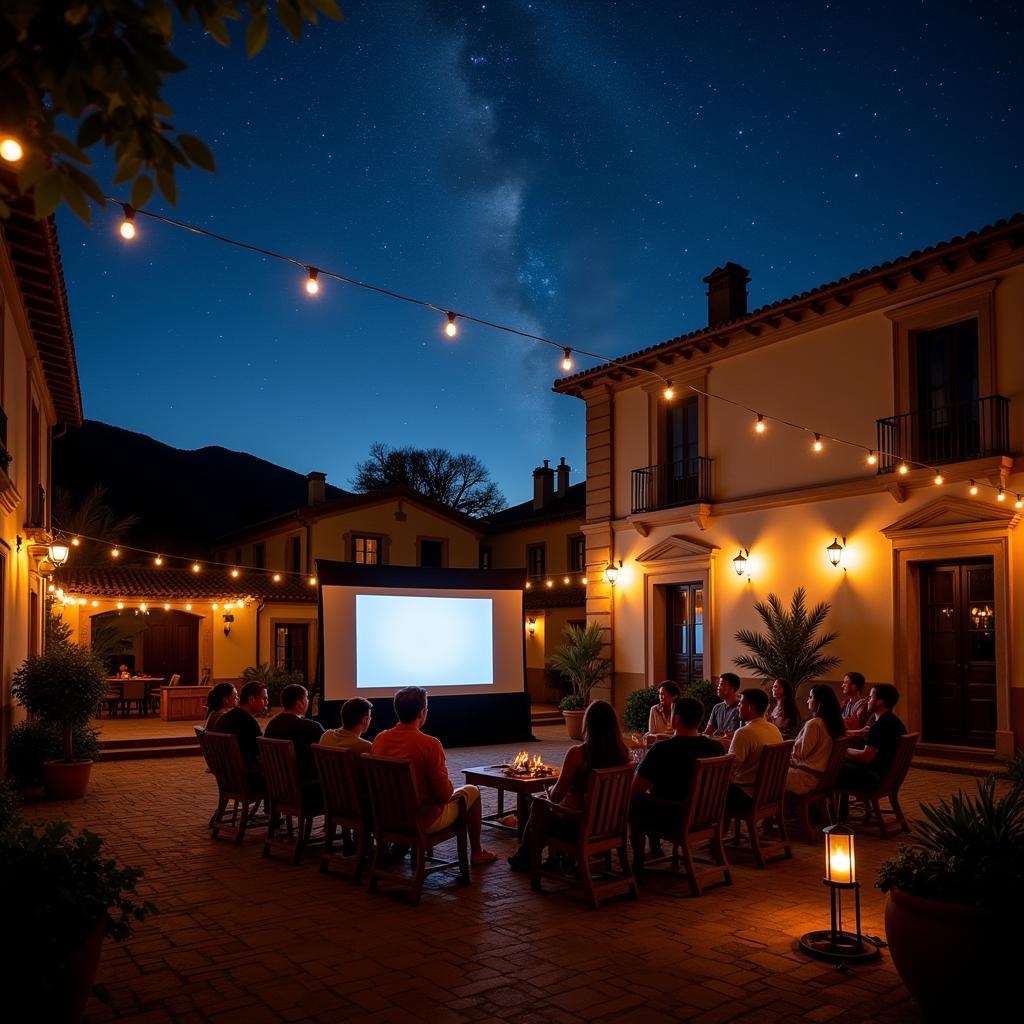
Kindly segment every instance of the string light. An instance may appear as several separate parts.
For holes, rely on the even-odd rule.
[[[933,479],[933,483],[937,486],[941,486],[944,482],[944,476],[940,473],[936,473]]]
[[[91,601],[91,607],[95,608],[99,606],[99,601],[95,599]]]
[[[307,267],[308,274],[308,278],[305,284],[305,289],[308,295],[313,296],[317,295],[320,290],[320,285],[318,280],[319,270],[313,267]]]
[[[164,560],[161,555],[157,555],[154,559],[154,564],[159,567],[163,565]]]
[[[1020,509],[1024,508],[1024,496],[1018,494],[1014,505],[1015,509],[1021,510]]]
[[[667,381],[663,390],[663,396],[666,401],[670,401],[675,397],[675,393],[671,380]]]
[[[584,575],[581,579],[581,584],[585,587],[588,583],[588,578]]]
[[[899,475],[907,475],[910,469],[904,461],[898,468]]]
[[[119,229],[121,237],[126,240],[132,240],[137,236],[137,231],[134,219],[135,211],[129,204],[121,204],[123,211],[123,219]]]
[[[565,585],[569,585],[571,581],[569,580],[571,579],[567,576],[563,578],[563,584]]]
[[[553,580],[549,579],[548,578],[545,582],[546,587],[550,589],[554,586]]]
[[[24,157],[24,150],[19,140],[12,136],[4,136],[0,142],[0,155],[7,163],[17,163]]]
[[[192,604],[190,603],[186,603],[185,606],[185,610],[189,612],[192,610]]]
[[[211,607],[213,611],[217,611],[220,605],[216,602],[212,602]]]
[[[123,610],[124,608],[124,602],[119,600],[116,604],[117,611],[118,610]]]
[[[866,458],[866,461],[869,466],[875,466],[877,463],[877,457],[875,451],[872,449],[870,449]]]
[[[1003,487],[999,487],[997,495],[997,500],[1000,502],[1004,502],[1006,497]]]
[[[80,546],[80,539],[77,537],[72,537],[71,542],[72,546],[76,547]]]
[[[455,338],[458,333],[458,327],[456,323],[456,313],[449,311],[447,313],[447,322],[445,326],[445,332],[448,338]]]
[[[148,611],[148,606],[146,602],[141,602],[139,606],[139,611],[145,615]]]
[[[112,558],[116,559],[119,558],[121,553],[119,548],[115,547],[110,552]]]
[[[308,582],[310,586],[316,586],[317,584],[317,577],[313,576],[309,578]]]
[[[813,448],[814,452],[819,453],[823,450],[823,443],[821,439],[821,435],[819,433],[815,433],[814,436]]]
[[[170,611],[171,607],[170,603],[165,602],[163,606],[163,607],[165,611]]]
[[[978,493],[978,487],[973,478],[970,482],[969,491],[970,496],[976,496]]]
[[[192,563],[192,572],[198,574],[201,570],[201,565],[197,562]]]
[[[561,368],[564,372],[568,372],[572,370],[574,364],[572,358],[572,349],[567,347],[564,350],[563,358],[561,361]]]
[[[230,572],[230,576],[233,578],[239,578],[239,571],[237,568],[233,568]]]
[[[272,577],[273,582],[277,583],[281,581],[281,573],[274,573]]]
[[[758,413],[755,428],[756,433],[761,434],[765,433],[766,429],[766,425],[763,414]]]
[[[531,581],[527,580],[525,584],[525,589],[531,589],[532,585]]]

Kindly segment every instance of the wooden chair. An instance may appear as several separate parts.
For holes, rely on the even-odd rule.
[[[122,693],[120,685],[113,687],[109,686],[103,698],[103,702],[107,703],[108,717],[111,720],[115,715],[116,710],[122,699]]]
[[[630,794],[635,765],[630,763],[621,766],[590,771],[582,810],[574,810],[551,803],[544,794],[534,794],[532,800],[534,828],[531,855],[531,881],[534,892],[541,892],[542,873],[565,880],[563,875],[542,871],[541,856],[546,845],[552,853],[566,853],[575,859],[578,874],[587,891],[590,908],[597,910],[602,900],[623,893],[637,897],[636,881],[630,865],[628,843]],[[575,837],[567,838],[547,830],[553,819],[575,824]],[[594,857],[602,857],[605,865],[597,870],[606,880],[595,880]],[[617,871],[612,868],[611,851],[616,851],[619,864]]]
[[[894,758],[885,776],[878,787],[870,790],[852,786],[838,786],[837,791],[841,797],[846,798],[852,796],[863,801],[865,805],[864,823],[869,823],[873,813],[877,818],[880,836],[887,839],[889,835],[884,816],[886,814],[893,814],[903,832],[910,832],[910,827],[901,809],[898,798],[898,792],[904,781],[909,770],[919,737],[919,733],[907,733],[900,737]],[[880,800],[887,796],[892,810],[883,810],[880,805]]]
[[[325,839],[320,864],[321,873],[328,873],[331,863],[353,868],[353,881],[359,884],[371,851],[372,820],[359,752],[315,744],[311,747],[322,789]],[[335,853],[333,849],[337,828],[349,830],[355,834],[355,854]]]
[[[256,738],[266,786],[268,823],[266,839],[262,853],[267,858],[274,849],[288,853],[291,865],[297,865],[309,840],[314,819],[323,813],[323,804],[319,781],[303,782],[299,772],[294,743],[287,739],[273,739],[261,736]],[[287,838],[281,838],[282,817]],[[298,820],[293,829],[293,818]]]
[[[180,674],[173,674],[170,676],[167,686],[174,687],[180,685],[181,678]]]
[[[810,814],[811,807],[820,806],[823,820],[823,826],[832,823],[832,804],[835,794],[836,781],[845,759],[846,753],[852,741],[852,737],[843,736],[834,740],[829,760],[814,790],[801,794],[787,794],[787,803],[795,812],[800,827],[808,843],[815,844],[822,835],[820,827],[816,829],[811,823]]]
[[[121,700],[123,713],[127,716],[130,712],[133,702],[140,716],[145,713],[146,693],[146,682],[137,680],[125,680],[122,686]]]
[[[784,816],[785,786],[794,740],[765,745],[762,749],[753,786],[751,807],[747,810],[732,814],[735,823],[736,839],[740,834],[740,822],[746,823],[750,846],[757,868],[766,868],[766,854],[772,851],[781,851],[777,854],[791,859],[792,852],[788,841]],[[758,827],[761,822],[776,824],[779,834],[778,840],[766,840]]]
[[[726,802],[735,756],[728,754],[718,757],[697,759],[687,798],[684,802],[657,800],[653,802],[668,809],[677,808],[679,824],[673,831],[647,828],[633,830],[634,870],[639,878],[644,868],[644,845],[647,838],[664,839],[672,844],[672,854],[650,860],[650,865],[670,861],[672,872],[678,872],[681,859],[693,896],[703,896],[704,880],[710,876],[722,875],[720,884],[731,885],[732,879],[723,844],[723,834]],[[694,853],[697,846],[705,841],[709,844],[715,865],[698,871]]]
[[[417,789],[411,763],[407,760],[362,755],[362,763],[368,787],[372,812],[375,849],[368,885],[369,891],[376,891],[379,880],[409,889],[413,905],[419,904],[425,877],[430,874],[455,867],[459,869],[459,884],[468,885],[470,881],[466,801],[459,796],[459,813],[454,822],[445,829],[427,834],[423,826],[420,814],[423,804]],[[412,848],[413,856],[413,870],[411,875],[403,873],[401,865],[387,865],[389,844]],[[457,842],[458,858],[454,861],[436,860],[432,855],[433,847],[454,838]]]
[[[199,727],[195,727],[196,732],[204,758],[217,783],[218,789],[218,805],[208,824],[211,829],[212,838],[216,839],[222,831],[234,836],[236,845],[241,845],[256,808],[264,800],[264,791],[260,780],[256,774],[246,771],[236,736],[229,734],[207,732]],[[232,803],[229,821],[225,819],[229,802]]]

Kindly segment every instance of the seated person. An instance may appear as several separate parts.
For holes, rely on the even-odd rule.
[[[123,663],[119,665],[117,674],[118,678],[126,679],[131,677],[131,673],[127,665]]]
[[[749,688],[740,692],[739,717],[744,726],[733,733],[728,752],[734,755],[733,779],[730,785],[727,800],[727,812],[740,813],[749,809],[752,803],[751,795],[762,751],[765,745],[783,742],[779,728],[764,718],[770,700],[762,689]]]
[[[222,715],[238,705],[239,699],[238,691],[233,683],[225,682],[218,684],[212,688],[207,697],[207,714],[204,726],[205,730],[213,730]]]
[[[481,846],[481,811],[479,790],[473,785],[454,787],[449,779],[443,747],[437,739],[421,731],[427,716],[427,690],[412,686],[400,689],[393,698],[398,725],[377,735],[372,745],[373,756],[411,760],[414,778],[420,798],[429,806],[423,813],[423,823],[427,834],[449,827],[458,817],[458,795],[464,795],[468,806],[467,819],[472,865],[483,865],[495,861],[497,855]]]
[[[314,781],[318,778],[311,748],[313,744],[319,742],[324,732],[323,725],[304,716],[309,704],[307,688],[300,684],[288,684],[281,693],[282,711],[268,722],[263,734],[266,738],[291,740],[295,749],[300,777],[303,782]]]
[[[582,810],[591,770],[628,764],[631,760],[630,752],[623,739],[617,715],[612,705],[603,700],[594,700],[586,710],[583,722],[583,743],[572,747],[566,753],[558,780],[547,796],[548,802],[574,810]],[[572,838],[576,824],[575,820],[548,813],[534,801],[521,846],[508,860],[513,870],[530,870],[532,840],[539,827],[543,827],[552,832],[557,831],[566,838]],[[541,825],[535,820],[534,813],[545,814],[546,821]]]
[[[834,740],[843,736],[845,731],[838,699],[832,687],[824,684],[819,684],[811,687],[807,701],[807,706],[811,716],[804,724],[797,737],[791,755],[791,763],[787,773],[786,792],[798,795],[811,792],[817,788],[831,757]]]
[[[739,695],[740,681],[737,675],[729,671],[720,675],[717,690],[718,696],[723,699],[713,707],[707,725],[704,730],[704,735],[719,738],[722,745],[727,747],[735,731],[740,727],[739,708]]]
[[[875,719],[867,732],[864,748],[847,750],[846,762],[841,769],[837,785],[843,788],[860,789],[869,791],[877,788],[887,773],[895,757],[899,740],[907,731],[903,722],[892,712],[899,699],[899,691],[890,684],[879,684],[871,687],[868,700],[869,712],[875,715]]]
[[[372,715],[372,704],[364,698],[355,697],[348,700],[343,704],[341,711],[341,728],[325,731],[320,741],[321,746],[353,750],[360,754],[372,752],[372,743],[362,737],[369,727]]]
[[[700,735],[699,727],[704,715],[704,705],[696,699],[683,697],[673,703],[672,721],[673,736],[658,742],[648,751],[638,768],[632,784],[631,822],[632,842],[637,860],[642,856],[643,838],[647,831],[672,832],[681,824],[681,809],[659,805],[662,800],[681,802],[687,798],[697,759],[722,756],[721,744],[717,740]]]
[[[854,736],[862,736],[866,734],[871,718],[868,699],[863,695],[865,683],[865,676],[859,672],[854,671],[846,674],[842,681],[841,688],[844,700],[842,706],[841,712],[847,735]]]
[[[268,692],[265,685],[257,681],[250,681],[243,686],[240,693],[238,705],[224,713],[217,721],[211,731],[219,733],[228,733],[236,736],[243,760],[247,771],[259,772],[258,750],[256,739],[263,733],[255,716],[265,714],[268,703]]]
[[[667,738],[673,735],[672,719],[674,702],[680,697],[680,690],[677,684],[671,680],[665,680],[658,686],[658,693],[659,703],[650,708],[648,730],[644,737],[645,744],[649,746],[658,740]]]
[[[770,706],[764,718],[777,727],[782,735],[784,740],[795,739],[803,723],[796,702],[793,688],[787,679],[776,678],[772,684]]]

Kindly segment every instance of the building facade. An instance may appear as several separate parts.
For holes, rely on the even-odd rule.
[[[1024,633],[1024,536],[1017,527],[1024,505],[1024,216],[1005,221],[748,313],[745,269],[730,263],[708,276],[709,326],[557,382],[556,390],[585,400],[587,417],[587,615],[605,627],[615,664],[613,695],[618,704],[635,688],[670,676],[684,682],[734,668],[737,629],[762,629],[753,604],[774,592],[787,604],[796,587],[806,587],[809,603],[831,603],[827,627],[840,633],[830,650],[842,660],[833,682],[853,668],[877,682],[893,682],[903,694],[898,711],[926,747],[1007,754],[1024,742],[1024,665],[1015,645]]]

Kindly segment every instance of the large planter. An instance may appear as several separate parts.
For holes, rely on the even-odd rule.
[[[102,952],[102,945],[105,934],[105,921],[101,920],[80,945],[70,951],[63,976],[54,979],[54,1002],[44,1016],[58,1024],[80,1024],[92,989]]]
[[[1012,944],[1009,935],[997,926],[996,916],[991,910],[943,902],[912,895],[893,887],[885,905],[885,931],[893,963],[910,993],[930,1018],[945,1019],[950,1013],[975,1013],[985,1008],[1008,983]]]
[[[583,738],[583,720],[585,713],[584,711],[577,711],[563,710],[562,713],[567,728],[568,734],[571,739],[579,740]]]
[[[93,760],[67,762],[59,761],[48,761],[43,763],[43,778],[45,790],[48,798],[62,800],[79,799],[84,796],[88,786]]]

